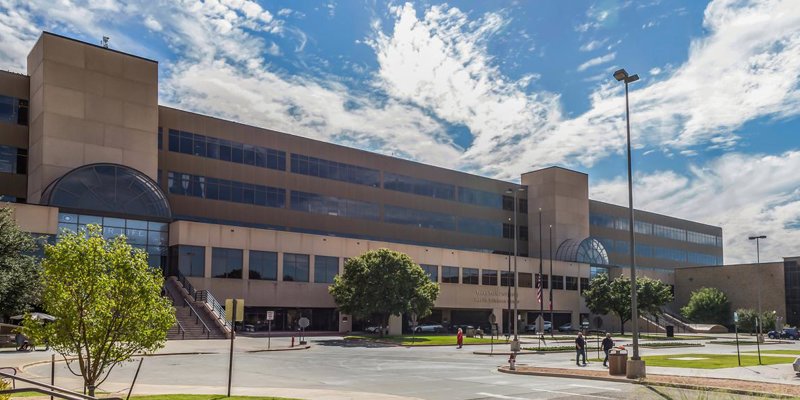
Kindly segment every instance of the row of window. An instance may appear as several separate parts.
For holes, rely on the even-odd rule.
[[[27,166],[28,150],[26,149],[18,148],[10,146],[0,145],[0,172],[4,173],[21,174],[27,174]]]
[[[655,236],[669,239],[711,246],[722,247],[722,237],[698,232],[641,221],[635,221],[634,226],[634,232],[641,234]],[[590,214],[590,224],[594,226],[620,230],[629,230],[629,219],[626,217],[615,217],[603,214]]]
[[[636,246],[636,253],[637,257],[642,257],[655,258],[679,262],[687,262],[691,264],[702,265],[722,265],[722,257],[710,254],[692,252],[674,248],[670,248],[637,243]],[[613,252],[624,255],[629,254],[630,249],[628,241],[614,240],[606,238],[597,238],[609,252]]]
[[[286,170],[286,152],[259,146],[255,146],[174,129],[169,129],[168,140],[169,151],[243,164],[284,171]],[[455,185],[443,183],[386,172],[383,184],[384,189],[461,202],[481,206],[513,211],[513,197],[481,190],[459,187],[457,199]],[[374,169],[298,154],[290,154],[290,172],[295,173],[374,187],[381,187],[380,171]],[[518,212],[527,214],[527,199],[519,199]],[[161,148],[162,128],[159,128],[159,148]]]
[[[377,204],[310,193],[297,191],[291,191],[291,209],[299,211],[308,212],[317,214],[374,220],[380,220],[380,208]]]
[[[213,247],[211,258],[211,277],[216,278],[242,279],[243,263],[245,251],[238,249],[221,248]],[[248,279],[278,281],[278,253],[266,251],[247,250],[249,268]],[[205,247],[181,245],[172,247],[173,252],[177,253],[178,267],[181,273],[186,276],[205,277]],[[311,256],[304,254],[283,253],[283,262],[282,281],[310,282],[310,265]],[[314,256],[314,283],[333,283],[335,277],[339,272],[339,258],[327,256]]]
[[[490,269],[466,268],[451,266],[441,266],[441,279],[439,279],[439,267],[435,265],[419,264],[433,282],[442,283],[457,283],[474,285],[495,286],[511,287],[515,285],[513,272]],[[544,273],[541,279],[542,289],[548,289],[551,282],[554,290],[578,290],[580,281],[581,291],[589,286],[589,278],[569,276],[554,275],[550,277]],[[518,287],[528,288],[539,287],[535,284],[539,279],[539,274],[518,272],[519,281]]]
[[[169,129],[169,151],[176,152],[214,159],[278,170],[285,171],[286,167],[286,152],[259,146],[255,146],[201,135],[188,132]]]
[[[291,156],[291,172],[299,174],[312,176],[363,185],[374,187],[380,187],[380,174],[378,170],[322,159],[293,153]]]
[[[286,195],[285,189],[201,176],[169,171],[168,176],[168,189],[171,194],[183,195],[208,199],[256,205],[261,206],[281,208],[285,207]]]
[[[22,125],[27,126],[28,124],[29,105],[28,100],[19,99],[12,97],[0,95],[0,123],[5,123]]]

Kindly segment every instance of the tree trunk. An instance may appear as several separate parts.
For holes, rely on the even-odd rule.
[[[89,382],[86,383],[88,394],[88,396],[90,396],[94,397],[96,388],[94,384],[94,382],[89,383]]]
[[[623,335],[624,335],[624,322],[623,317],[620,317],[621,324],[620,329],[620,334]]]
[[[384,314],[386,315],[383,315],[381,327],[381,337],[383,337],[385,336],[385,332],[388,328],[389,314]]]

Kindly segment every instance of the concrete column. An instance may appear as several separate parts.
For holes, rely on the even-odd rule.
[[[342,333],[347,333],[352,331],[352,316],[347,314],[340,314],[339,319],[339,332]]]
[[[242,276],[242,280],[248,280],[249,278],[249,265],[250,251],[248,250],[242,250],[243,251],[243,255]]]
[[[277,281],[283,281],[283,260],[284,254],[283,252],[279,252],[277,256]]]
[[[205,247],[204,256],[204,266],[205,268],[204,273],[204,277],[208,278],[212,277],[212,246],[207,246]]]
[[[389,335],[402,335],[402,316],[395,316],[393,315],[389,317]]]

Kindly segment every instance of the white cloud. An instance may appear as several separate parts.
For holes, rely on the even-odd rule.
[[[651,75],[655,76],[660,74],[662,72],[661,68],[655,67],[649,70],[650,75]]]
[[[586,43],[579,48],[579,50],[585,52],[592,51],[601,47],[607,43],[609,39],[605,38],[606,39],[598,40],[592,40]]]
[[[614,60],[616,56],[616,51],[608,54],[591,59],[581,64],[577,69],[579,71],[583,71],[593,66],[601,65],[602,64],[607,63]]]
[[[162,31],[163,28],[159,22],[151,16],[147,16],[144,21],[145,26],[147,26],[150,30],[158,32]]]
[[[785,256],[800,256],[800,231],[796,226],[800,218],[800,177],[797,173],[800,169],[800,151],[790,151],[776,155],[749,155],[737,153],[730,153],[701,165],[692,165],[688,173],[683,175],[670,171],[663,171],[634,177],[634,200],[636,208],[720,226],[723,228],[725,264],[755,262],[754,244],[747,239],[750,235],[763,234],[768,237],[762,244],[761,252],[762,260],[773,261]],[[594,183],[590,189],[592,199],[627,205],[627,180],[620,178],[613,180]]]

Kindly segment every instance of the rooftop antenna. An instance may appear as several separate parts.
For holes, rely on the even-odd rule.
[[[107,48],[108,48],[108,43],[110,38],[107,36],[103,36],[102,39],[101,43],[102,47]]]

